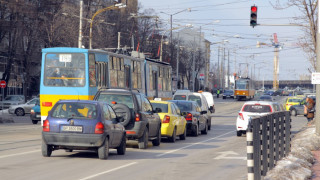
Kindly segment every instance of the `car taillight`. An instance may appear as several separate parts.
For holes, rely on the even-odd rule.
[[[194,116],[190,113],[188,113],[185,119],[188,121],[192,121],[193,117]]]
[[[95,127],[95,134],[103,134],[104,132],[104,127],[103,123],[99,122],[98,122]]]
[[[43,123],[43,132],[49,132],[50,130],[49,121],[47,120],[46,119]]]
[[[241,120],[244,120],[243,114],[241,113],[239,113],[238,116]]]
[[[292,106],[292,104],[285,104],[288,106]]]
[[[170,116],[165,115],[163,119],[163,123],[169,123],[170,121]]]
[[[138,113],[136,113],[135,117],[135,121],[140,121],[140,114]]]

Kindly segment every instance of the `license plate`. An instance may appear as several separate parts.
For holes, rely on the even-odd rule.
[[[63,126],[62,129],[62,131],[71,132],[82,132],[82,126]]]
[[[38,118],[42,117],[40,115],[36,115],[37,119]]]

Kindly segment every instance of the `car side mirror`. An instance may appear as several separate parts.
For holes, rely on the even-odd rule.
[[[208,112],[206,111],[201,111],[200,114],[206,114]]]

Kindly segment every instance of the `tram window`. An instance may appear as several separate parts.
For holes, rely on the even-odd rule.
[[[93,54],[89,54],[89,83],[90,87],[95,87],[97,85],[96,82],[96,74],[95,59],[95,55]]]

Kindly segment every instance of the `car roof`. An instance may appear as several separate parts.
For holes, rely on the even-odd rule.
[[[99,102],[98,101],[90,100],[60,100],[56,103],[81,103],[94,104],[98,104]]]
[[[154,103],[165,104],[169,104],[173,102],[164,101],[150,100],[150,103]]]
[[[254,104],[267,105],[277,104],[277,102],[265,101],[247,101],[249,102],[245,102],[244,105],[250,105]]]
[[[193,101],[181,100],[168,100],[168,102],[173,102],[186,103],[197,103]]]
[[[121,89],[100,89],[99,92],[102,93],[100,92],[104,93],[103,92],[117,93],[121,92],[119,93],[125,93],[130,94],[134,93],[139,93],[138,89],[137,92],[133,91],[135,90]]]

